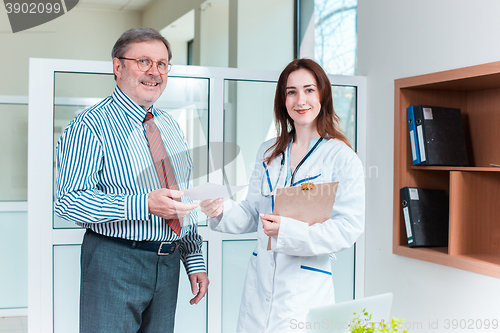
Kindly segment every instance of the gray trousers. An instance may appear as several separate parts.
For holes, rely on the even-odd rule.
[[[81,256],[80,324],[80,333],[127,333],[131,332],[156,333],[173,332],[178,288],[180,260],[179,250],[169,255],[160,256],[156,253],[132,248],[103,236],[87,231],[82,245]]]

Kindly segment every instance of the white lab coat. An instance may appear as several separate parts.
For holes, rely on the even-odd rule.
[[[239,203],[229,200],[224,201],[224,212],[220,217],[209,219],[209,225],[213,230],[237,234],[257,231],[258,239],[257,245],[251,257],[247,272],[238,320],[237,332],[298,332],[298,322],[304,323],[309,308],[335,303],[331,271],[330,254],[351,247],[364,230],[364,177],[362,165],[358,157],[349,147],[339,140],[334,139],[325,141],[311,154],[297,171],[294,180],[296,182],[308,177],[320,176],[314,179],[314,183],[340,181],[330,220],[310,226],[306,223],[289,218],[282,217],[278,237],[272,237],[272,251],[267,251],[268,238],[264,233],[258,213],[272,213],[272,199],[261,195],[261,181],[264,181],[265,194],[269,193],[269,187],[263,164],[264,153],[276,140],[272,139],[262,144],[258,152],[255,167],[250,180],[247,198]],[[268,167],[271,186],[275,186],[281,166],[281,156],[277,156]],[[285,153],[285,164],[281,171],[280,182],[277,187],[283,187],[286,176],[288,161]]]

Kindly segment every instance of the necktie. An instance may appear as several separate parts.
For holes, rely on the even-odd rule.
[[[148,144],[155,167],[162,188],[166,188],[174,190],[179,190],[178,186],[170,159],[164,145],[159,131],[153,120],[153,116],[151,112],[147,112],[143,122]],[[167,223],[174,232],[179,236],[182,228],[182,218],[180,219],[175,219],[167,220]]]

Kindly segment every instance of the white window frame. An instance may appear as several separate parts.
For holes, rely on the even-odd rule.
[[[28,173],[28,327],[30,333],[41,332],[53,332],[53,246],[58,245],[79,245],[83,241],[84,229],[53,229],[52,223],[53,211],[53,134],[54,78],[56,72],[109,74],[113,72],[112,63],[108,61],[91,61],[31,58],[29,65]],[[169,77],[209,78],[209,108],[210,112],[209,123],[210,142],[223,142],[223,122],[224,84],[225,80],[268,81],[276,82],[280,72],[192,66],[174,66]],[[208,244],[208,267],[211,280],[207,307],[208,333],[221,332],[222,278],[222,241],[227,240],[237,240],[256,239],[256,234],[233,235],[214,232],[205,226],[199,226],[199,232]],[[366,78],[357,76],[329,76],[332,84],[357,87],[357,134],[356,143],[358,155],[364,165],[366,148]],[[356,298],[364,296],[364,235],[357,242],[355,262],[355,284]],[[222,174],[210,174],[210,182],[222,184]]]

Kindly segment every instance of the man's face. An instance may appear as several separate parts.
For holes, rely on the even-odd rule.
[[[157,61],[169,62],[167,47],[160,41],[155,41],[157,40],[130,44],[129,48],[123,56],[124,58],[137,59],[148,58],[154,62],[150,69],[145,72],[140,70],[135,60],[130,60],[114,58],[113,61],[114,72],[116,76],[116,81],[119,88],[130,98],[145,109],[148,110],[163,92],[166,86],[168,74],[159,74],[157,67]]]

